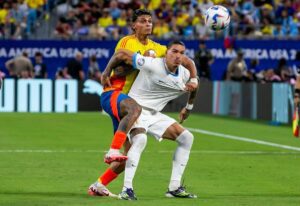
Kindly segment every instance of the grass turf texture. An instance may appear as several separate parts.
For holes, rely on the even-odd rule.
[[[141,206],[146,205],[204,205],[233,206],[248,205],[275,206],[300,205],[300,152],[262,145],[195,133],[195,139],[190,158],[184,177],[187,190],[198,195],[198,199],[172,199],[164,197],[170,179],[172,157],[176,144],[169,141],[159,143],[150,137],[135,177],[134,186],[138,201],[130,202],[106,198],[87,196],[87,187],[105,170],[106,166],[103,162],[104,150],[108,150],[112,137],[112,127],[109,117],[96,113],[62,114],[27,114],[13,113],[7,114],[1,113],[0,118],[0,205],[97,205],[137,205]],[[259,123],[237,119],[200,115],[192,115],[184,124],[184,126],[271,142],[281,144],[300,147],[300,140],[292,137],[291,128],[286,126],[274,127],[263,123]],[[119,193],[122,187],[123,175],[108,186],[113,193]]]

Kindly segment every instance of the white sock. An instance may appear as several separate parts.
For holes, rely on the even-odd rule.
[[[193,136],[188,130],[185,130],[178,136],[176,140],[178,143],[178,145],[173,157],[173,162],[172,173],[169,186],[169,190],[172,191],[178,189],[181,183],[181,179],[188,161],[190,152],[193,142],[194,137]]]
[[[124,179],[124,185],[123,190],[126,190],[126,188],[133,188],[133,186],[132,184],[139,161],[141,154],[143,151],[145,147],[147,142],[147,138],[146,134],[138,134],[131,138],[132,145],[127,154],[128,159],[127,159],[126,163]]]
[[[110,148],[109,153],[111,153],[115,154],[120,152],[120,150],[118,149],[114,149]]]

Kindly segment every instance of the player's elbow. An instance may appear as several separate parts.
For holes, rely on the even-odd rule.
[[[183,66],[185,66],[190,72],[192,77],[196,77],[197,75],[197,70],[195,62],[191,59],[188,57],[186,55],[183,61]]]
[[[119,51],[114,54],[114,59],[115,57],[116,61],[121,62],[119,61],[123,61],[124,53],[123,51]]]
[[[120,52],[119,50],[116,54],[115,52],[115,58],[116,58],[118,62],[125,62],[126,64],[130,64],[131,62],[130,63],[131,58],[130,54],[128,52],[120,50]]]

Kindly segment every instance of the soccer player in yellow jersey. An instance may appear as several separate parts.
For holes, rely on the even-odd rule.
[[[105,186],[115,179],[124,169],[126,156],[120,153],[120,150],[126,141],[127,134],[134,123],[141,113],[141,107],[131,98],[127,95],[138,73],[137,71],[132,69],[126,65],[119,66],[115,68],[113,67],[111,60],[108,64],[107,68],[114,68],[113,72],[110,77],[111,70],[105,70],[102,75],[102,83],[104,86],[104,91],[101,96],[101,104],[103,109],[110,115],[113,122],[114,130],[114,135],[110,149],[103,160],[111,166],[99,177],[98,181],[90,186],[88,192],[90,195],[103,196],[113,196]],[[134,11],[132,18],[132,29],[135,34],[124,37],[117,44],[115,51],[121,49],[125,49],[143,54],[151,53],[158,57],[164,56],[167,49],[166,47],[155,42],[148,38],[152,31],[152,19],[151,14],[148,10],[141,9]],[[196,68],[192,60],[185,56],[183,60],[183,64],[190,72],[192,81],[186,85],[188,90],[192,91],[198,87],[197,72]],[[130,144],[126,143],[124,154],[128,151]]]
[[[147,43],[145,44],[141,43],[135,34],[124,37],[120,40],[117,45],[115,51],[117,51],[120,49],[125,49],[133,52],[137,52],[143,55],[147,52],[150,51],[155,52],[156,57],[163,57],[166,51],[166,47],[155,42],[149,39],[147,39]],[[106,86],[104,89],[104,93],[105,91],[114,90],[121,90],[123,94],[128,94],[129,91],[138,73],[138,71],[129,69],[126,73],[127,74],[123,75],[118,74],[118,67],[115,72],[117,72],[111,75],[110,80],[110,86]],[[124,72],[124,68],[120,67],[120,72]]]

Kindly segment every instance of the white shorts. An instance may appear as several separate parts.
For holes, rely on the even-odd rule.
[[[162,139],[162,136],[169,127],[173,124],[177,122],[176,120],[168,116],[156,111],[152,110],[145,109],[143,108],[141,113],[139,117],[136,121],[132,128],[132,129],[137,128],[143,128],[147,131],[145,132],[152,135],[159,141],[163,140]]]

